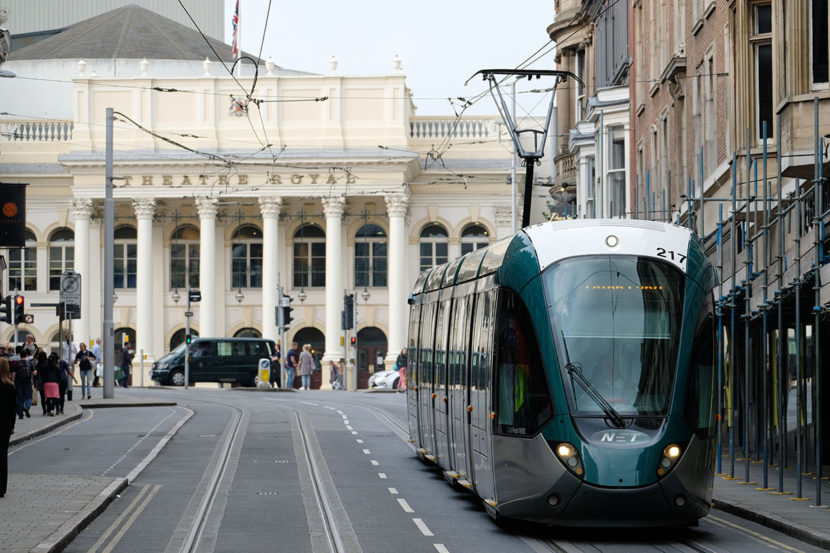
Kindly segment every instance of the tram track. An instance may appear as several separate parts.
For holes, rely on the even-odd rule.
[[[642,551],[689,553],[715,553],[715,551],[693,540],[684,540],[655,543],[634,542],[616,543],[607,542],[603,543],[575,543],[571,541],[548,538],[522,538],[525,542],[533,548],[536,553],[548,553],[552,552],[559,553],[616,553],[622,550],[631,549]]]

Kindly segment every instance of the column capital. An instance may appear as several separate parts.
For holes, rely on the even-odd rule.
[[[337,196],[339,197],[327,197],[321,198],[322,206],[326,217],[339,217],[343,214],[346,198]]]
[[[260,211],[263,216],[279,216],[281,212],[282,201],[282,197],[261,197],[259,200]]]
[[[196,205],[198,212],[200,218],[214,218],[217,214],[218,199],[214,198],[209,198],[196,198]]]
[[[137,218],[142,219],[151,218],[154,216],[156,203],[155,199],[149,198],[132,199],[133,207]]]
[[[90,219],[93,212],[93,203],[91,199],[83,198],[74,198],[72,201],[72,214],[77,219]]]
[[[410,199],[408,194],[397,193],[395,194],[390,194],[385,196],[387,211],[389,216],[406,216],[408,210],[409,200]]]
[[[497,226],[507,226],[511,225],[512,221],[512,209],[509,205],[507,206],[496,206],[494,209],[494,221]],[[520,217],[519,210],[517,210],[517,218],[520,222]]]

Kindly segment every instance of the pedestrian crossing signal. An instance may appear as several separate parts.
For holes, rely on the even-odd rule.
[[[190,345],[192,340],[192,335],[188,334],[186,336],[186,344]]]

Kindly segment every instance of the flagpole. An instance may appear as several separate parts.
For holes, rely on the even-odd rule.
[[[233,44],[232,53],[233,61],[235,62],[241,57],[241,23],[240,6],[241,0],[236,0],[235,9],[234,13],[232,17],[232,22],[234,27],[233,32],[233,38],[232,42]],[[241,77],[241,68],[242,62],[240,61],[236,66],[236,77]]]

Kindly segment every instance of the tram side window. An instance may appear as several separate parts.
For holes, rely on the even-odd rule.
[[[471,403],[474,407],[472,421],[477,428],[484,429],[489,423],[489,408],[488,397],[490,386],[490,368],[492,347],[493,305],[494,290],[477,294],[474,303],[473,327],[472,332],[471,381],[470,385],[471,393]]]
[[[714,357],[714,329],[712,316],[708,314],[698,325],[694,341],[691,363],[689,369],[689,383],[684,414],[687,421],[702,438],[710,437],[715,425],[715,407],[716,397],[714,387],[715,376]]]
[[[434,315],[434,304],[424,304],[422,307],[422,317],[420,346],[419,350],[420,356],[420,365],[417,377],[420,385],[426,387],[425,390],[430,389],[432,378],[433,365],[432,364],[433,349]]]
[[[419,323],[422,309],[420,305],[412,305],[410,312],[410,316],[408,332],[408,356],[409,360],[407,370],[407,375],[413,382],[417,381],[417,369],[420,356],[418,349],[418,335]]]
[[[546,374],[543,367],[537,339],[526,307],[517,294],[510,290],[505,290],[500,294],[497,327],[497,341],[495,350],[498,357],[497,369],[498,432],[511,435],[530,436],[536,434],[553,415],[553,409]]]

